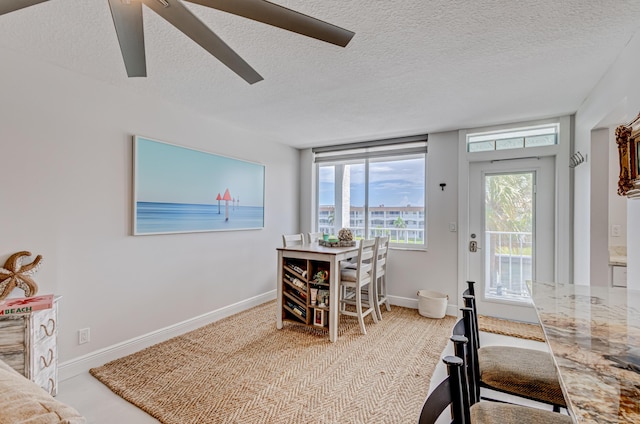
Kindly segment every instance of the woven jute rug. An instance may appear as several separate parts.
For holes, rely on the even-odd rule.
[[[441,320],[423,318],[417,310],[398,307],[383,312],[383,320],[376,325],[367,317],[367,335],[361,335],[356,319],[341,315],[338,342],[330,343],[326,330],[287,323],[281,331],[276,329],[276,303],[272,301],[93,369],[91,373],[115,393],[166,424],[220,423],[416,423],[428,390],[431,376],[449,339],[455,319],[449,316]]]
[[[544,342],[545,339],[543,331],[540,325],[514,321],[492,317],[478,315],[478,326],[480,331],[499,334],[526,339]]]

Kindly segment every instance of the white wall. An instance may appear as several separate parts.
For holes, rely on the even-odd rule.
[[[609,123],[623,124],[635,117],[640,110],[640,84],[638,84],[637,70],[640,66],[640,33],[637,33],[629,42],[618,58],[585,100],[576,114],[576,150],[590,153],[591,143],[591,131],[602,126],[610,127]],[[589,232],[582,229],[590,227],[595,220],[590,211],[590,205],[599,202],[606,204],[607,198],[591,199],[591,177],[594,166],[590,161],[576,168],[575,179],[575,202],[574,241],[575,253],[574,270],[576,283],[591,284],[602,284],[589,279],[590,259],[589,249],[591,245]],[[627,250],[629,266],[628,271],[629,280],[640,280],[634,270],[636,264],[640,262],[640,248],[635,241],[640,233],[640,205],[638,200],[630,200],[629,203],[636,203],[627,207]]]
[[[573,231],[574,240],[573,244],[574,264],[573,276],[575,284],[584,284],[588,285],[590,281],[590,246],[591,240],[589,231],[591,223],[590,198],[590,173],[591,161],[587,159],[583,164],[574,168],[573,179],[574,184]],[[574,152],[579,151],[588,158],[591,156],[590,145],[590,126],[588,131],[578,131],[578,119],[576,119]]]
[[[449,232],[449,222],[457,223],[457,132],[429,134],[427,161],[427,232],[428,246],[426,250],[416,250],[390,249],[388,256],[387,287],[392,303],[417,308],[417,291],[421,289],[434,290],[448,294],[450,299],[450,312],[455,313],[457,301],[457,232]],[[313,188],[315,183],[311,175],[313,167],[313,156],[309,148],[301,152],[301,179],[304,183],[301,188],[300,205],[301,216],[300,222],[309,226],[302,226],[301,231],[306,232],[312,230],[315,199]],[[446,183],[445,191],[441,190],[439,183]]]
[[[640,291],[640,199],[628,200],[627,214],[629,218],[628,221],[628,233],[627,256],[628,265],[627,266],[627,286]]]
[[[457,131],[429,134],[427,161],[427,251],[391,250],[388,254],[388,289],[391,295],[406,299],[417,299],[417,290],[423,289],[441,292],[449,296],[450,311],[456,311],[455,307],[458,303],[457,288],[457,232],[449,232],[449,223],[457,223],[458,170],[457,159]],[[446,183],[444,191],[440,189],[439,183]]]
[[[608,285],[610,269],[608,265],[609,261],[608,238],[609,209],[608,205],[609,189],[609,172],[608,168],[609,158],[609,132],[607,128],[591,131],[591,169],[591,200],[590,209],[591,213],[590,226],[590,280],[592,285]]]
[[[299,151],[300,157],[299,177],[300,185],[300,193],[299,218],[300,226],[299,230],[305,233],[317,231],[314,221],[314,215],[316,208],[316,197],[314,192],[316,185],[316,181],[314,169],[313,154],[311,149],[303,149]]]
[[[280,234],[298,230],[298,151],[255,134],[153,99],[144,99],[74,73],[26,58],[15,52],[0,49],[2,92],[0,99],[0,140],[3,173],[0,188],[0,262],[16,251],[26,250],[43,255],[45,262],[35,276],[41,292],[62,295],[59,316],[59,339],[60,361],[64,362],[255,296],[272,292],[275,299],[276,248],[281,242]],[[137,134],[219,154],[266,164],[265,228],[261,230],[131,237],[132,193],[132,134]],[[77,345],[77,329],[91,327],[91,343]]]

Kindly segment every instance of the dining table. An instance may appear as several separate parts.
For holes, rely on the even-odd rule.
[[[619,287],[594,286],[541,282],[532,282],[529,286],[535,308],[556,366],[569,413],[576,424],[589,423],[640,423],[640,291]]]
[[[277,281],[277,299],[278,311],[282,311],[283,303],[283,267],[285,259],[289,258],[311,260],[309,261],[326,262],[329,266],[329,295],[328,322],[329,341],[334,342],[338,339],[339,303],[340,262],[358,256],[358,245],[348,246],[334,246],[332,247],[320,245],[317,241],[312,243],[305,243],[293,246],[281,247],[277,248],[278,256]],[[278,329],[283,329],[283,321],[282,314],[278,312],[276,325]]]

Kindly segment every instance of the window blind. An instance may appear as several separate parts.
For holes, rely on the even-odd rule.
[[[397,156],[417,154],[426,154],[427,150],[428,134],[361,142],[312,148],[315,163],[343,161],[371,158]]]

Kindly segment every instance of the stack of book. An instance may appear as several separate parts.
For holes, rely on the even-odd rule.
[[[46,295],[21,298],[15,298],[0,300],[0,316],[16,315],[25,314],[40,310],[53,308],[54,294]]]

